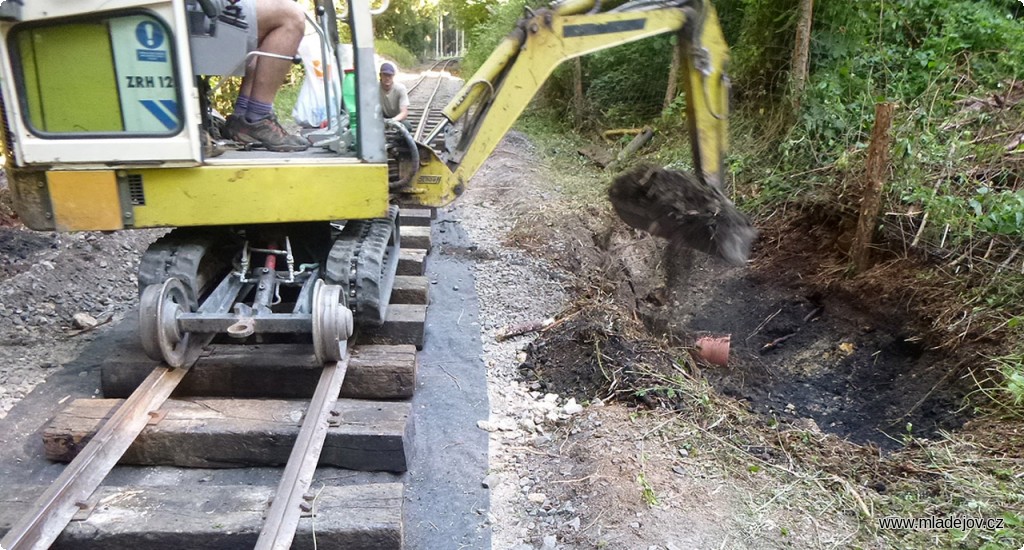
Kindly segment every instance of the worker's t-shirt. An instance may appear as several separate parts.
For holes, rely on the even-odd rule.
[[[390,91],[386,93],[381,88],[380,93],[380,100],[384,118],[392,118],[400,114],[402,107],[409,107],[409,99],[407,90],[403,83],[394,82]]]

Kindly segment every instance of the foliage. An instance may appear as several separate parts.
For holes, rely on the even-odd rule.
[[[430,43],[431,38],[436,28],[436,9],[435,4],[422,0],[391,0],[387,10],[374,18],[375,37],[391,40],[410,52],[420,55],[431,50]]]
[[[638,124],[657,116],[661,111],[668,79],[668,69],[671,63],[673,44],[673,39],[667,36],[660,36],[595,53],[583,59],[583,66],[585,97],[591,110],[597,111],[611,124]]]
[[[1024,356],[1020,355],[1015,355],[1004,357],[999,359],[999,369],[1002,376],[1003,384],[1002,386],[1005,393],[1006,403],[1008,407],[1014,409],[1019,413],[1024,414]]]
[[[756,125],[750,125],[761,140],[778,143],[762,160],[738,174],[741,186],[748,182],[776,194],[759,200],[766,205],[815,192],[815,187],[835,187],[836,177],[855,176],[869,141],[876,102],[893,101],[899,106],[893,129],[893,201],[919,205],[933,224],[924,237],[935,237],[930,231],[943,229],[942,240],[948,244],[971,242],[983,234],[1024,236],[1024,220],[1017,220],[1022,200],[1021,168],[998,139],[1024,122],[1021,108],[993,109],[986,105],[983,97],[993,94],[1011,97],[1014,76],[1024,74],[1024,26],[1020,25],[1020,3],[1001,0],[910,0],[903,2],[816,3],[809,84],[791,123],[776,133],[758,132]],[[729,0],[719,3],[726,32],[735,39],[733,74],[740,118],[770,118],[773,111],[789,111],[787,80],[795,0]],[[822,167],[833,167],[833,172],[808,173]]]
[[[505,2],[490,4],[486,7],[489,15],[486,19],[467,31],[467,49],[462,62],[462,68],[465,74],[472,74],[483,64],[492,52],[501,42],[507,36],[516,28],[516,23],[523,15],[525,6],[536,7],[543,4],[538,0],[509,0]]]
[[[387,39],[379,39],[375,41],[375,51],[380,55],[388,58],[396,62],[400,69],[408,69],[415,66],[418,61],[417,57],[399,44]]]
[[[442,0],[441,5],[442,9],[451,14],[454,23],[469,34],[475,31],[477,27],[489,19],[493,10],[492,7],[496,3],[492,0]]]

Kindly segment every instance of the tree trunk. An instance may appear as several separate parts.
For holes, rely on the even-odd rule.
[[[889,132],[895,107],[894,103],[881,103],[876,105],[876,115],[870,144],[867,153],[865,182],[862,188],[860,211],[855,237],[851,249],[851,256],[856,274],[860,273],[871,267],[871,247],[873,243],[878,223],[878,217],[881,210],[884,185],[889,164],[889,155],[890,139]]]
[[[800,18],[797,28],[794,50],[791,65],[791,72],[792,94],[794,111],[799,109],[802,94],[805,87],[808,74],[808,66],[810,41],[813,17],[813,0],[800,0]]]
[[[673,55],[669,72],[666,93],[663,105],[663,111],[669,107],[675,98],[677,93],[678,77],[678,73],[681,62],[681,52],[682,48],[681,44],[677,44],[673,51]]]
[[[580,57],[576,57],[573,61],[574,81],[573,109],[574,117],[577,123],[581,122],[583,116],[584,110],[583,76],[582,71],[582,65]]]

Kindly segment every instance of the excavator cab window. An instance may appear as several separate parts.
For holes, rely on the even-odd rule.
[[[20,25],[9,37],[15,78],[24,106],[23,115],[28,130],[40,138],[60,138],[90,136],[106,136],[161,137],[181,133],[184,118],[171,32],[167,24],[154,14],[142,10],[112,14],[91,15],[45,23]]]

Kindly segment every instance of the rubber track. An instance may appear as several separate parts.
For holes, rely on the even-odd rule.
[[[383,324],[394,281],[400,247],[399,210],[397,206],[391,206],[387,218],[368,220],[349,220],[332,247],[324,271],[325,282],[342,286],[350,308],[357,323],[378,326]]]
[[[180,279],[185,285],[193,304],[198,304],[198,299],[220,274],[216,268],[224,258],[215,258],[209,252],[224,243],[223,235],[200,234],[191,230],[175,230],[155,241],[141,257],[137,278],[140,296],[147,286],[162,283],[172,277]]]

